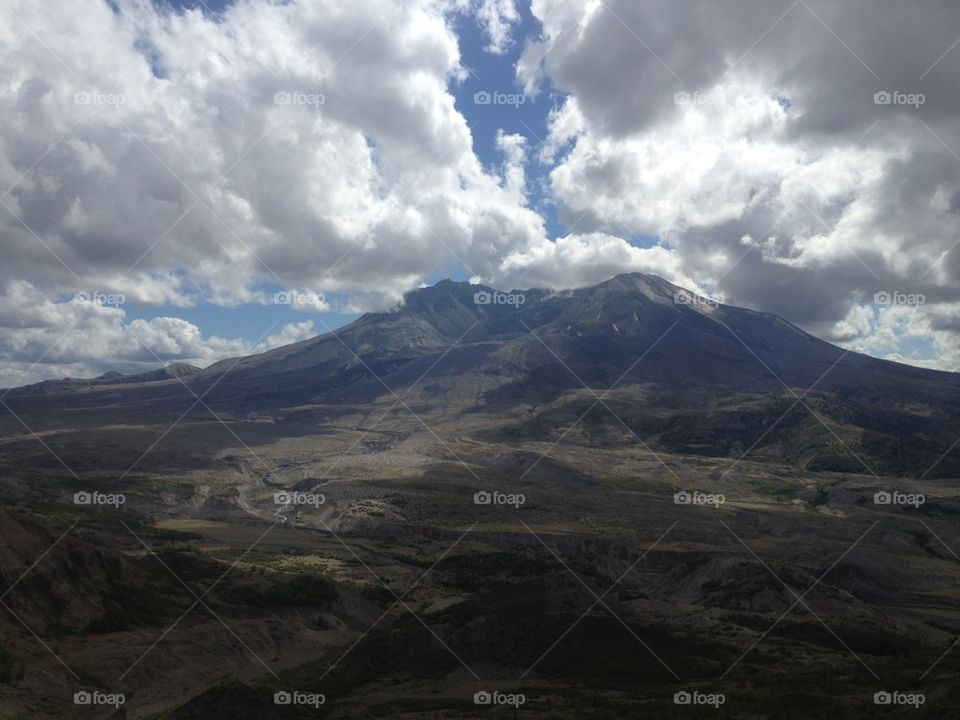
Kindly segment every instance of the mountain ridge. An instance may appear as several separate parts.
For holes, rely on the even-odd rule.
[[[776,315],[713,302],[655,276],[631,273],[586,288],[564,291],[532,290],[507,293],[485,286],[447,281],[409,293],[401,306],[389,312],[370,313],[334,331],[258,354],[225,360],[183,376],[89,384],[56,392],[11,391],[4,400],[15,412],[33,414],[39,427],[54,428],[67,416],[98,422],[113,415],[115,423],[138,422],[142,416],[175,419],[197,405],[224,420],[271,419],[292,433],[325,425],[341,414],[402,402],[431,425],[483,418],[482,438],[493,443],[512,437],[553,440],[580,416],[591,422],[587,443],[609,443],[624,433],[665,452],[725,456],[756,452],[772,460],[828,470],[917,475],[936,462],[940,473],[960,473],[960,462],[937,457],[960,436],[960,375],[896,363],[845,350],[812,335]],[[614,419],[597,417],[596,398],[605,398],[599,410],[613,412]]]
[[[424,348],[440,347],[457,338],[468,328],[469,321],[491,320],[503,322],[512,305],[479,305],[473,301],[476,294],[483,292],[493,296],[517,296],[523,298],[521,306],[559,299],[637,291],[655,303],[678,306],[709,317],[711,310],[726,309],[770,319],[809,339],[835,347],[832,343],[816,336],[775,314],[714,301],[652,274],[622,273],[596,285],[566,290],[554,290],[539,288],[500,290],[487,285],[444,279],[430,286],[410,291],[399,306],[388,311],[368,313],[342,327],[293,343],[259,353],[221,359],[204,368],[178,362],[147,371],[125,374],[109,371],[95,378],[64,378],[8,388],[8,392],[18,392],[30,388],[47,391],[70,391],[84,385],[166,381],[195,374],[215,374],[231,368],[292,354],[347,332],[374,324],[390,324],[390,318],[396,319],[391,335],[403,334],[407,344],[418,344]],[[919,367],[851,351],[851,355],[929,373],[960,377],[956,372]],[[455,314],[438,309],[441,300],[458,304],[466,311]],[[689,299],[690,303],[676,302],[679,295]],[[410,312],[416,314],[418,322],[409,321]],[[398,350],[396,342],[389,349]]]

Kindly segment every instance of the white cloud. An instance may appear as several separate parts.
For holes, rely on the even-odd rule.
[[[128,320],[123,305],[107,305],[96,302],[54,301],[28,283],[22,281],[11,284],[0,297],[0,387],[10,387],[46,379],[96,376],[108,370],[133,373],[155,368],[166,362],[176,361],[205,366],[223,358],[244,355],[299,341],[316,334],[311,320],[287,324],[257,343],[214,335],[205,337],[195,324],[173,317]]]
[[[854,305],[847,319],[838,325],[838,334],[847,335],[837,339],[846,340],[842,344],[849,349],[894,361],[903,362],[940,370],[960,371],[960,342],[954,332],[936,328],[931,319],[930,309],[934,315],[945,310],[952,310],[955,316],[957,308],[931,308],[904,306],[873,306]]]
[[[520,17],[513,0],[479,0],[475,11],[478,19],[484,26],[489,39],[487,51],[496,54],[504,54],[512,42],[510,34],[512,26],[518,22]]]
[[[623,272],[644,272],[657,274],[681,286],[698,289],[696,281],[683,275],[679,259],[674,253],[662,247],[639,248],[630,245],[620,238],[600,233],[582,235],[569,235],[550,242],[545,241],[507,256],[500,269],[501,286],[510,288],[545,287],[566,288],[590,286]]]
[[[0,184],[16,185],[3,199],[13,213],[0,208],[0,252],[12,259],[0,271],[0,283],[22,277],[44,291],[62,293],[90,287],[121,292],[140,302],[187,305],[205,301],[228,305],[254,300],[263,284],[355,292],[375,306],[392,301],[433,271],[438,257],[454,252],[479,272],[490,272],[502,252],[543,236],[543,222],[509,180],[485,171],[473,151],[471,134],[448,89],[463,70],[449,16],[457,4],[425,0],[279,4],[239,0],[216,19],[198,11],[159,14],[149,2],[124,0],[117,15],[107,4],[68,0],[55,14],[27,0],[13,0],[0,7],[9,42],[0,43],[0,102],[7,109],[0,118]],[[503,30],[516,18],[510,2],[497,2],[479,9],[503,43]]]

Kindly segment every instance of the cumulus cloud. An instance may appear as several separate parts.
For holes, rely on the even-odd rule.
[[[944,53],[954,44],[960,6],[943,1],[908,6],[888,1],[866,5],[809,0],[781,7],[757,0],[678,4],[659,0],[570,1],[561,3],[534,1],[533,14],[543,23],[544,39],[528,46],[517,68],[518,80],[529,88],[548,82],[567,97],[549,118],[549,134],[538,150],[563,219],[585,233],[655,236],[665,251],[661,271],[684,274],[736,303],[776,312],[820,334],[881,355],[899,352],[932,329],[931,313],[950,316],[949,305],[959,300],[960,174],[960,124],[951,110],[960,100],[960,89],[953,80],[960,66],[960,52]],[[919,351],[900,356],[958,369],[956,335],[938,330]],[[877,309],[862,300],[884,289],[926,294],[930,302],[909,315]]]
[[[591,233],[583,235],[569,235],[552,242],[542,242],[525,250],[512,253],[505,258],[500,270],[501,284],[510,288],[533,287],[572,288],[593,285],[622,272],[650,272],[658,274],[681,286],[699,290],[698,282],[684,275],[678,257],[667,249],[658,246],[643,248],[631,246],[621,238],[601,233]]]
[[[484,25],[489,39],[487,51],[496,54],[503,54],[511,43],[511,29],[520,19],[514,0],[480,0],[475,11],[478,18]]]
[[[5,279],[23,278],[40,287],[62,292],[86,286],[116,289],[139,301],[176,304],[249,302],[262,284],[366,292],[393,301],[431,271],[446,246],[483,272],[491,269],[490,245],[501,251],[542,235],[542,220],[498,176],[487,174],[473,152],[471,134],[448,89],[461,70],[458,47],[445,7],[434,2],[269,3],[239,0],[215,18],[198,11],[160,12],[141,0],[110,4],[70,1],[55,14],[25,0],[3,4],[0,99],[7,110],[0,119],[0,183],[7,187],[0,222]],[[510,20],[510,3],[489,3],[484,17]]]
[[[124,295],[84,293],[65,301],[54,301],[25,281],[12,282],[0,297],[0,387],[11,387],[29,382],[66,377],[92,377],[109,370],[136,373],[175,361],[205,366],[224,358],[260,352],[305,339],[316,333],[311,320],[288,324],[275,330],[265,326],[258,342],[204,335],[196,325],[176,317],[127,320]]]

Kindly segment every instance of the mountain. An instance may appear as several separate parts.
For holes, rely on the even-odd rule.
[[[409,293],[396,311],[368,314],[336,331],[261,354],[221,361],[204,370],[170,371],[93,381],[81,386],[44,384],[43,401],[21,402],[33,389],[14,390],[6,399],[13,409],[45,414],[41,424],[67,413],[90,417],[175,414],[196,396],[225,419],[268,418],[288,427],[322,424],[346,408],[393,400],[414,388],[406,403],[416,403],[416,413],[436,424],[462,417],[484,417],[478,437],[490,442],[512,437],[554,439],[581,416],[585,443],[642,442],[667,452],[737,458],[748,451],[756,459],[784,462],[809,469],[900,475],[956,475],[960,465],[951,458],[937,459],[960,433],[960,375],[912,367],[846,351],[813,336],[775,315],[714,303],[652,275],[624,274],[592,287],[569,291],[528,290],[505,293],[488,287],[447,281]]]
[[[117,371],[108,371],[97,377],[89,379],[69,377],[57,380],[50,380],[18,388],[10,389],[9,393],[14,395],[60,393],[79,390],[84,388],[108,385],[145,383],[184,377],[203,371],[199,367],[184,363],[171,363],[171,364],[155,370],[132,374],[124,374]]]

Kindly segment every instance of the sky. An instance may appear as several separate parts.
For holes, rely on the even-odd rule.
[[[627,271],[649,272],[727,303],[772,312],[849,349],[923,366],[960,371],[960,12],[956,1],[674,0],[286,0],[60,0],[58,13],[32,0],[3,0],[0,11],[0,388],[51,378],[143,370],[176,361],[200,365],[313,337],[368,312],[396,308],[406,291],[447,278],[485,282],[500,289],[586,286]]]

